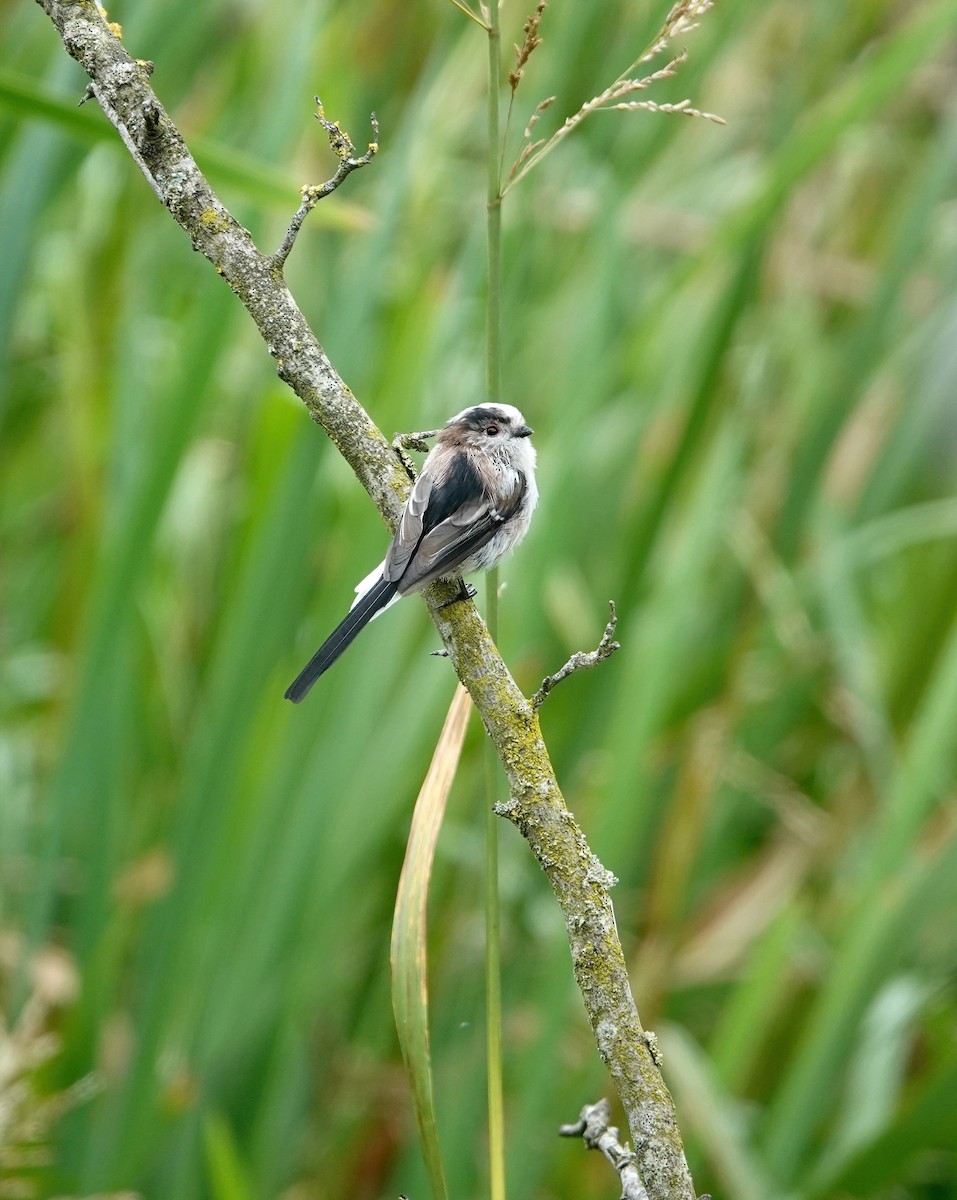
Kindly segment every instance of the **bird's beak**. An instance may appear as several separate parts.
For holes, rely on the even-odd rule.
[[[535,432],[532,428],[526,425],[520,425],[515,431],[514,436],[523,438],[531,435]]]

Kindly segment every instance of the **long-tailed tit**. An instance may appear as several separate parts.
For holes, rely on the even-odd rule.
[[[473,406],[452,417],[438,433],[437,443],[424,462],[383,563],[357,585],[353,607],[286,691],[284,697],[298,704],[314,683],[340,656],[369,621],[404,595],[423,590],[436,579],[491,569],[525,537],[538,496],[535,478],[536,453],[527,438],[533,432],[515,406],[499,404]]]

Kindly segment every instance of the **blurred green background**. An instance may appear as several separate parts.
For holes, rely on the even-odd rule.
[[[623,650],[602,669],[565,682],[543,709],[543,725],[567,799],[601,860],[620,878],[615,905],[643,1021],[658,1032],[698,1190],[734,1199],[957,1196],[957,41],[955,0],[722,0],[694,35],[682,74],[649,95],[721,113],[728,128],[674,115],[597,114],[510,195],[505,212],[505,392],[536,428],[542,502],[531,536],[505,570],[501,649],[525,691],[599,636],[614,597]],[[282,690],[346,608],[353,584],[381,557],[387,534],[363,492],[287,390],[239,304],[161,208],[95,104],[75,108],[86,82],[37,4],[0,4],[0,451],[0,978],[8,1022],[3,1197],[126,1192],[156,1200],[426,1196],[387,985],[390,915],[411,809],[454,686],[421,603],[410,601],[373,626],[299,709],[281,702]],[[447,1],[143,0],[110,8],[132,53],[155,61],[154,85],[228,205],[267,251],[278,244],[302,183],[327,178],[334,163],[311,111],[314,92],[363,146],[372,108],[381,120],[381,155],[311,216],[286,274],[335,365],[385,432],[431,427],[482,395],[485,41]],[[510,1187],[516,1199],[614,1196],[608,1166],[555,1131],[608,1088],[572,979],[560,912],[518,833],[501,830]],[[453,1197],[483,1196],[482,754],[474,720],[438,852],[432,908],[432,1016],[439,1122]],[[665,4],[555,4],[520,91],[513,134],[548,94],[547,131],[626,68],[664,18]],[[503,43],[519,41],[526,8],[507,0]]]

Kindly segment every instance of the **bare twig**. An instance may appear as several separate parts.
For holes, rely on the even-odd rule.
[[[650,1200],[693,1200],[694,1193],[671,1098],[647,1044],[635,1004],[609,893],[614,879],[593,854],[562,797],[535,712],[507,670],[473,604],[440,605],[459,594],[455,584],[436,583],[427,595],[429,610],[457,674],[470,693],[503,766],[509,786],[509,801],[496,809],[513,822],[529,843],[563,911],[574,971],[597,1046],[624,1107]],[[312,417],[326,431],[388,523],[395,527],[411,485],[389,444],[335,370],[292,297],[273,258],[260,252],[250,236],[215,195],[152,89],[147,72],[134,62],[89,0],[37,0],[57,27],[65,47],[95,82],[97,98],[135,150],[136,162],[176,221],[239,298],[259,330],[283,379],[303,401]]]
[[[95,97],[104,114],[117,131],[124,144],[154,192],[162,202],[166,203],[161,186],[141,154],[140,142],[150,140],[159,122],[161,110],[158,106],[145,102],[139,115],[139,129],[122,119],[110,100],[109,93],[99,87],[95,81],[91,81],[80,100],[78,107]],[[124,73],[130,80],[141,70],[147,75],[152,73],[153,65],[132,61],[128,64],[121,64],[117,71],[117,85],[122,84]]]
[[[327,120],[320,100],[317,95],[314,100],[317,107],[316,118],[327,132],[331,148],[339,159],[339,166],[333,176],[321,185],[304,185],[301,189],[302,201],[289,226],[281,244],[271,259],[277,267],[282,268],[292,249],[305,218],[321,199],[332,193],[354,171],[368,164],[378,151],[379,126],[375,112],[370,115],[373,137],[364,154],[358,155],[351,139],[338,123]]]
[[[595,650],[588,652],[575,652],[559,671],[545,678],[537,692],[531,698],[532,707],[536,709],[541,705],[556,685],[576,671],[593,668],[620,649],[620,643],[613,640],[617,624],[617,615],[614,601],[609,601],[610,617],[598,646]]]
[[[648,1200],[648,1194],[642,1182],[635,1155],[627,1146],[620,1143],[618,1129],[610,1125],[610,1106],[608,1100],[604,1098],[593,1105],[586,1105],[582,1110],[577,1123],[560,1126],[559,1135],[565,1137],[582,1137],[587,1148],[599,1150],[619,1174],[622,1188],[622,1200]]]
[[[408,433],[396,433],[391,441],[392,448],[409,477],[414,482],[417,478],[418,473],[414,464],[405,451],[413,450],[427,455],[429,449],[428,440],[436,436],[439,429],[425,431]]]

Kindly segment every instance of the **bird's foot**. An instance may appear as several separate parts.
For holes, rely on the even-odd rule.
[[[459,578],[459,590],[454,596],[438,605],[438,609],[443,609],[461,601],[473,600],[477,594],[477,589],[472,585]]]

